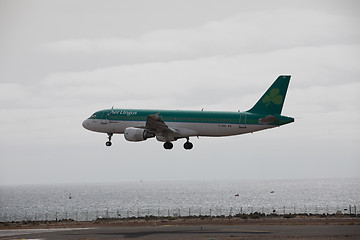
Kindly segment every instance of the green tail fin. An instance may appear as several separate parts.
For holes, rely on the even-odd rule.
[[[281,75],[276,80],[264,94],[253,107],[249,110],[246,112],[254,113],[277,114],[281,114],[282,109],[286,94],[290,79],[291,76]]]

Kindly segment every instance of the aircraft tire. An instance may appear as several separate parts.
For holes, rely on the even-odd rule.
[[[106,146],[111,146],[113,144],[109,141],[107,141],[106,144]]]
[[[191,150],[193,148],[193,144],[192,143],[187,141],[184,145],[184,148],[187,150]]]
[[[164,146],[165,149],[170,150],[173,148],[173,144],[170,142],[165,142],[163,146]]]

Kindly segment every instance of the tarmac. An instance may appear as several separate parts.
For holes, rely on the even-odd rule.
[[[251,225],[170,225],[123,227],[125,226],[103,226],[80,228],[61,228],[39,229],[32,229],[0,230],[0,239],[40,239],[44,240],[48,239],[91,240],[104,239],[108,240],[117,239],[158,239],[162,240],[195,239],[205,239],[210,240],[227,239],[231,240],[238,239],[305,239],[360,239],[360,225],[259,225],[253,224]]]

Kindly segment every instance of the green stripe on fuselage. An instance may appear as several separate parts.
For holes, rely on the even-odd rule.
[[[259,114],[244,112],[236,112],[214,111],[195,111],[173,110],[154,110],[132,109],[109,109],[105,110],[99,111],[93,114],[89,119],[107,119],[110,121],[146,121],[147,117],[151,115],[159,113],[159,117],[165,122],[201,123],[231,124],[263,125],[259,123],[259,119],[265,117],[267,114]],[[268,125],[273,125],[277,126],[293,122],[293,118],[288,117],[279,115],[274,115],[279,120]]]

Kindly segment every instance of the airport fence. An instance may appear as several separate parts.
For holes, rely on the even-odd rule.
[[[316,205],[310,206],[297,206],[293,205],[291,206],[279,206],[275,207],[257,206],[248,206],[223,208],[217,207],[208,208],[194,207],[186,207],[167,209],[146,209],[142,208],[120,209],[122,208],[114,209],[82,210],[76,211],[57,211],[35,212],[29,212],[27,211],[14,214],[0,213],[0,222],[33,221],[57,221],[61,220],[84,221],[90,221],[98,219],[126,219],[133,218],[156,217],[199,217],[203,216],[214,217],[227,217],[245,214],[246,215],[257,213],[269,215],[270,214],[284,215],[293,214],[314,214],[312,215],[321,214],[352,214],[357,215],[358,213],[356,205],[335,206],[337,207]]]

